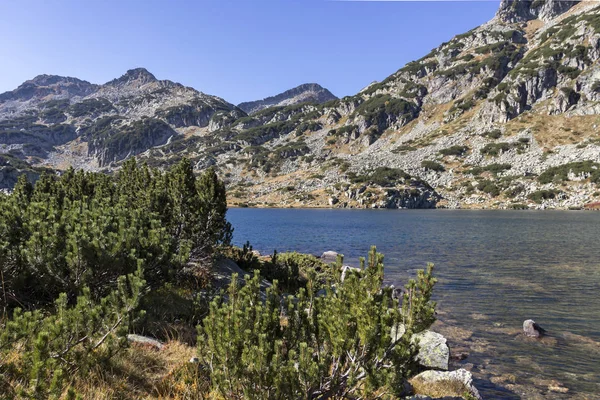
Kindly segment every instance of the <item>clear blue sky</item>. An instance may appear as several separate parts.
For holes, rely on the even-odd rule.
[[[410,61],[419,58],[441,43],[492,18],[499,5],[499,0],[475,1],[355,1],[295,0],[188,0],[0,0],[0,92],[13,89],[26,80],[43,73],[77,77],[95,83],[104,83],[135,67],[145,67],[159,79],[169,79],[224,98],[233,103],[263,98],[307,82],[318,82],[340,97],[354,94],[372,81],[383,79]]]

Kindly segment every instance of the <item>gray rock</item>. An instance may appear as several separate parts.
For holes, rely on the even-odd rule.
[[[438,333],[430,331],[425,331],[415,335],[411,338],[411,342],[418,340],[419,346],[419,352],[416,358],[420,365],[427,368],[432,368],[442,370],[448,370],[449,358],[450,354],[446,338],[442,335]]]
[[[338,253],[334,251],[325,251],[320,257],[323,262],[328,263],[336,262],[337,261]]]
[[[152,347],[153,347],[158,350],[162,349],[164,345],[159,341],[155,339],[135,334],[128,334],[126,339],[130,342],[145,345]]]
[[[539,338],[540,337],[544,335],[545,331],[545,330],[538,325],[536,322],[530,319],[523,322],[523,330],[525,335],[529,337]]]
[[[469,394],[480,400],[482,399],[476,387],[474,386],[472,374],[468,371],[464,369],[460,369],[455,371],[432,371],[434,370],[425,371],[416,376],[414,379],[419,379],[427,383],[432,383],[440,381],[454,381],[462,383]]]
[[[516,0],[503,0],[497,14],[498,18],[505,22],[525,22],[530,20],[539,19],[546,21],[550,20],[566,12],[581,1],[559,0],[529,1]]]

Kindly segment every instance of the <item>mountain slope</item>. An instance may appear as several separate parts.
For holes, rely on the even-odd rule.
[[[295,105],[303,103],[315,103],[320,104],[328,101],[337,99],[337,97],[328,90],[315,83],[310,83],[308,84],[304,84],[274,96],[268,97],[262,100],[241,103],[237,106],[248,114],[253,114],[270,107]]]
[[[493,20],[453,39],[355,95],[322,103],[278,105],[247,114],[222,100],[169,81],[159,81],[142,71],[131,71],[122,78],[97,87],[82,99],[70,99],[63,117],[42,102],[28,109],[30,102],[0,122],[10,133],[0,137],[6,148],[36,165],[118,168],[120,160],[133,155],[155,167],[165,167],[185,156],[191,159],[198,170],[214,165],[228,183],[230,203],[274,206],[423,208],[427,207],[498,208],[578,207],[600,201],[600,68],[600,6],[597,2],[561,1],[504,1]],[[29,146],[42,138],[50,142],[51,150],[37,154]],[[287,95],[272,101],[279,103],[296,96]],[[28,123],[26,129],[14,129]]]

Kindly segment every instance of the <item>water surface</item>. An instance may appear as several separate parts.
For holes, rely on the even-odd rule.
[[[293,251],[317,254],[330,250],[345,254],[345,263],[357,265],[359,256],[366,256],[371,244],[385,255],[386,281],[401,286],[429,261],[435,263],[435,273],[439,280],[435,293],[440,321],[436,326],[439,331],[449,336],[453,353],[464,352],[469,356],[453,366],[472,369],[484,398],[565,398],[600,399],[600,216],[597,212],[526,211],[372,210],[234,209],[230,209],[228,218],[234,227],[234,242],[240,246],[247,240],[262,253]],[[519,334],[523,321],[531,317],[550,332],[544,341],[526,340]],[[550,390],[549,385],[569,388],[566,394]]]

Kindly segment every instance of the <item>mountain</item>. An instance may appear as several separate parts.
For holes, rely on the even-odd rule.
[[[172,138],[183,134],[182,129],[192,127],[196,133],[218,130],[229,120],[235,120],[247,114],[224,100],[168,80],[158,80],[144,68],[137,68],[126,72],[123,76],[102,85],[94,85],[76,78],[42,75],[24,83],[15,90],[0,95],[0,153],[27,160],[33,164],[60,169],[70,165],[91,169],[98,169],[166,143]]]
[[[267,101],[278,105],[258,110],[259,104],[246,108],[247,112],[222,100],[169,81],[159,81],[145,71],[133,70],[83,96],[41,91],[39,95],[1,94],[0,111],[0,151],[39,167],[64,168],[69,165],[95,169],[117,170],[122,160],[133,155],[154,167],[163,168],[186,156],[193,161],[197,171],[213,165],[228,184],[228,198],[232,205],[297,207],[424,208],[579,208],[600,200],[600,3],[581,1],[503,1],[494,19],[448,41],[379,82],[373,83],[355,95],[323,102],[280,103],[296,97],[304,89]]]
[[[328,90],[317,84],[313,83],[307,83],[299,86],[274,96],[268,97],[262,100],[239,103],[238,107],[249,114],[253,114],[270,107],[297,105],[303,103],[314,103],[321,104],[331,100],[335,100],[338,98]]]

